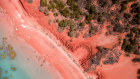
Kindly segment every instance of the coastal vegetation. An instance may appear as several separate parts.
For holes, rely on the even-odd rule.
[[[119,0],[98,0],[97,3],[98,4],[94,4],[92,0],[83,1],[82,0],[80,4],[78,0],[65,0],[67,1],[59,0],[48,0],[50,1],[45,0],[41,0],[40,3],[40,10],[43,6],[44,9],[45,7],[44,11],[41,10],[46,16],[48,16],[50,11],[52,11],[55,18],[56,17],[64,17],[61,19],[55,19],[55,21],[54,22],[58,24],[58,28],[63,30],[67,29],[68,30],[67,35],[70,37],[74,38],[74,37],[77,33],[79,34],[85,27],[85,25],[88,25],[88,29],[87,34],[83,34],[86,35],[88,36],[86,37],[90,37],[95,34],[98,33],[98,29],[102,29],[102,27],[104,24],[104,22],[110,22],[110,28],[108,28],[108,32],[106,33],[107,35],[116,34],[114,33],[119,34],[125,33],[126,35],[122,42],[121,46],[122,50],[123,50],[128,53],[132,53],[133,51],[133,54],[137,55],[139,54],[138,52],[139,46],[138,41],[139,31],[140,31],[138,27],[140,24],[140,8],[139,3],[135,0],[127,0],[123,1]],[[114,11],[110,10],[110,8],[114,5],[119,8]],[[98,24],[100,26],[93,26],[94,22]],[[128,5],[130,2],[133,2],[130,6],[129,8]],[[130,11],[127,11],[128,10]]]

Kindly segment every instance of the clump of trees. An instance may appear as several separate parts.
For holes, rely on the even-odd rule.
[[[122,12],[126,10],[127,8],[128,1],[127,3],[127,1],[123,1],[121,4],[121,7],[120,12]]]
[[[92,25],[89,29],[89,34],[94,34],[95,33],[95,29]]]
[[[79,23],[79,26],[85,26],[85,24],[86,23],[83,22]]]
[[[115,4],[120,1],[118,0],[112,0],[112,3]]]
[[[90,14],[97,14],[97,11],[95,6],[94,6],[90,3],[88,3],[85,8],[89,13]]]
[[[135,27],[134,27],[130,29],[130,33],[127,34],[125,39],[123,40],[122,49],[126,52],[130,53],[133,52],[133,54],[139,55],[140,53],[138,51],[139,47],[138,49],[137,40],[137,36],[139,33],[139,29]]]
[[[41,6],[47,6],[47,0],[41,0],[40,3]]]
[[[85,21],[86,23],[90,23],[94,16],[93,14],[88,14],[90,15],[86,15],[86,20]]]
[[[131,6],[131,8],[134,8],[140,5],[139,4],[137,1],[135,4],[134,2]]]
[[[137,25],[135,24],[140,25],[140,8],[139,3],[135,3],[131,5],[131,9],[132,7],[131,12],[132,13],[134,13],[133,18],[130,23],[133,25]]]
[[[90,23],[91,21],[94,17],[95,16],[97,15],[97,11],[95,6],[90,3],[86,4],[85,10],[86,9],[87,10],[89,14],[86,14],[86,23]]]
[[[68,36],[73,37],[74,35],[75,34],[73,30],[72,30],[68,32]]]
[[[102,22],[103,21],[103,17],[101,16],[99,16],[97,20],[98,22]]]
[[[68,6],[69,4],[69,9],[70,9],[72,13],[70,14],[72,14],[71,17],[71,18],[75,18],[76,20],[80,18],[81,15],[82,17],[83,13],[79,7],[76,1],[74,0],[67,0],[66,4],[67,3]]]
[[[129,20],[131,16],[129,13],[124,13],[124,18]]]
[[[56,17],[60,14],[56,12],[57,13],[54,13],[55,18]]]
[[[140,58],[135,58],[131,60],[133,61],[131,62],[137,63],[135,62],[140,62]]]
[[[68,26],[67,24],[67,20],[63,20],[59,22],[59,26],[62,28],[64,28]]]
[[[99,4],[101,7],[105,7],[108,3],[108,0],[99,0]]]
[[[44,13],[47,17],[49,14],[49,10],[47,9],[46,8]]]
[[[133,25],[137,25],[135,24],[140,25],[140,14],[139,13],[135,15],[134,14],[132,21],[131,19],[131,24]]]
[[[124,31],[124,27],[119,23],[116,23],[113,28],[113,31],[121,33]]]
[[[60,12],[63,16],[68,17],[70,16],[70,11],[68,7],[67,7],[62,10],[60,10]]]
[[[122,47],[121,47],[125,52],[130,53],[133,51],[133,47],[130,43],[129,45],[129,41],[125,39],[123,41]]]

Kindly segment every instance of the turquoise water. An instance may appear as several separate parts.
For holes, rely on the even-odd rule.
[[[7,55],[6,58],[2,59],[1,57],[0,62],[0,67],[2,70],[1,78],[0,79],[4,79],[4,77],[7,77],[9,79],[31,79],[27,73],[24,69],[17,66],[16,63],[18,63],[14,60],[11,60]],[[15,67],[16,69],[16,71],[14,71],[10,68]],[[0,54],[2,54],[3,50],[1,52],[0,50]],[[5,71],[8,71],[6,74]]]
[[[0,13],[0,46],[8,47],[7,46],[9,43],[13,48],[13,49],[16,53],[16,58],[13,60],[10,59],[8,55],[7,54],[5,59],[1,59],[1,54],[2,54],[4,50],[0,50],[0,67],[2,70],[1,78],[0,79],[4,79],[4,77],[7,77],[9,79],[57,79],[62,76],[57,72],[56,73],[55,75],[52,74],[55,74],[50,72],[52,71],[56,71],[55,68],[52,67],[47,61],[44,63],[43,63],[44,59],[41,59],[41,58],[37,51],[25,41],[17,36],[14,32],[16,30],[13,28],[9,28],[9,26],[15,27],[14,26],[14,24],[9,25],[9,23],[7,23],[7,17],[3,17],[6,15],[1,15]],[[3,42],[3,38],[6,37],[7,39],[7,43],[4,44]],[[12,71],[11,68],[11,67],[15,67],[16,69],[16,71]],[[5,73],[5,71],[8,71],[8,73]],[[44,66],[39,66],[41,65],[44,64],[42,65]],[[11,76],[12,74],[12,78]]]

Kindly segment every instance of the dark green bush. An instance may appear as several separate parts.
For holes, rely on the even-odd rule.
[[[54,16],[57,17],[58,15],[58,13],[54,13]]]
[[[70,31],[73,31],[77,29],[78,28],[74,25],[70,25]]]
[[[79,23],[79,26],[85,26],[85,24],[86,23],[83,22]]]
[[[140,6],[138,7],[136,7],[131,10],[131,13],[140,13]]]
[[[120,1],[118,0],[112,0],[112,3],[115,4]]]
[[[140,58],[135,58],[131,60],[135,63],[138,62],[140,62]]]
[[[99,16],[97,20],[98,22],[102,22],[103,20],[102,16]]]
[[[63,10],[64,9],[66,4],[62,1],[61,1],[56,4],[56,8],[59,10]]]
[[[134,38],[132,41],[132,38],[128,40],[126,39],[123,40],[123,43],[121,47],[126,53],[130,53],[133,52],[133,49],[136,44],[136,40]]]
[[[126,19],[128,19],[132,16],[128,13],[124,13],[124,18]]]
[[[136,14],[137,15],[134,15],[132,20],[131,21],[132,26],[133,25],[137,24],[140,25],[140,14]]]
[[[47,0],[41,0],[40,3],[41,6],[47,6]]]
[[[121,4],[121,8],[120,12],[122,12],[126,10],[127,8],[127,2],[125,1],[124,0]]]
[[[71,19],[75,18],[75,16],[73,12],[71,14],[70,12],[70,17]]]
[[[115,24],[115,26],[113,27],[113,31],[117,32],[122,33],[124,30],[123,26],[119,23]]]
[[[129,45],[126,45],[125,50],[125,52],[131,53],[133,50],[133,46],[131,44],[127,44]]]
[[[132,45],[135,46],[136,44],[136,38],[132,39],[131,37],[129,40]]]
[[[55,9],[56,7],[55,3],[53,1],[49,1],[50,5],[51,10],[52,9]]]
[[[59,19],[56,19],[56,22],[59,23],[60,22]]]
[[[135,4],[134,2],[131,6],[131,8],[134,8],[138,6],[139,4],[137,1]]]
[[[46,17],[47,16],[49,15],[49,10],[47,9],[46,8],[44,13]]]
[[[63,20],[59,22],[59,26],[63,28],[66,27],[67,27],[67,20]]]
[[[74,35],[74,31],[69,31],[68,34],[68,36],[73,37]]]
[[[95,27],[90,27],[89,32],[91,34],[95,33],[94,28]]]
[[[65,7],[67,8],[65,8],[62,10],[60,10],[60,12],[63,16],[68,17],[70,16],[70,13],[69,8]]]
[[[86,5],[86,8],[90,14],[97,14],[96,7],[89,3]]]
[[[72,11],[71,15],[72,13],[71,18],[75,18],[76,20],[80,18],[83,14],[83,13],[79,7],[77,3],[77,2],[74,1],[76,0],[67,0],[67,4],[69,5],[70,10],[72,10]]]
[[[108,0],[99,0],[99,4],[101,7],[105,7],[108,3]]]
[[[89,24],[90,22],[93,18],[93,14],[88,14],[90,15],[86,15],[86,20]]]
[[[73,0],[67,0],[67,4],[70,6],[74,4],[75,4],[77,3]]]

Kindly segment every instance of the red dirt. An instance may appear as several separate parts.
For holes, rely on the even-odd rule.
[[[22,2],[25,9],[29,15],[29,16],[33,17],[32,16],[36,19],[38,23],[46,29],[50,31],[51,33],[55,35],[57,39],[61,41],[61,42],[67,49],[71,51],[71,53],[76,53],[71,55],[74,55],[73,57],[81,58],[76,60],[80,62],[78,63],[85,63],[88,59],[89,61],[89,59],[91,55],[96,53],[97,51],[96,46],[103,46],[108,48],[112,48],[112,46],[114,46],[117,42],[116,43],[117,37],[115,36],[110,36],[106,37],[105,34],[106,29],[104,29],[102,34],[98,34],[87,39],[83,38],[83,34],[80,35],[76,40],[74,37],[71,43],[70,40],[71,39],[67,34],[66,32],[68,31],[65,31],[61,33],[57,31],[57,27],[56,24],[52,23],[49,26],[48,21],[50,18],[47,16],[43,16],[45,15],[41,12],[39,12],[38,8],[40,4],[39,1],[40,0],[34,0],[33,4],[28,4],[26,0],[21,0],[21,2]],[[85,49],[83,50],[88,51],[86,54],[87,57],[83,57],[83,58],[76,56],[75,55],[77,55],[76,52],[77,49],[80,50],[80,47],[85,47]],[[83,54],[79,56],[81,56],[85,55],[84,51],[83,53],[81,52],[80,54]],[[36,9],[33,8],[36,7]],[[81,61],[78,60],[83,60]]]
[[[13,30],[17,36],[23,39],[35,49],[41,56],[41,57],[46,59],[51,65],[52,66],[59,72],[64,79],[76,79],[78,78],[83,79],[87,78],[85,76],[78,66],[75,65],[68,57],[65,53],[65,49],[64,51],[57,43],[54,39],[55,38],[48,33],[48,35],[44,35],[46,34],[42,33],[42,30],[40,30],[40,25],[35,22],[31,17],[31,19],[27,16],[29,15],[24,15],[22,10],[17,1],[10,1],[8,4],[6,0],[1,0],[0,3],[0,7],[5,10],[5,15],[7,15],[10,19],[9,23],[8,23],[11,28],[16,29],[14,30]],[[55,71],[53,72],[53,75],[55,75]],[[11,10],[12,8],[12,12]],[[59,77],[58,79],[60,79]],[[10,6],[7,6],[8,5]]]
[[[98,46],[102,46],[107,48],[111,48],[118,44],[118,36],[111,35],[107,36],[105,34],[107,30],[106,27],[108,24],[105,22],[104,26],[101,32],[102,33],[98,33],[95,35],[86,39],[84,38],[82,33],[78,38],[73,38],[71,43],[70,40],[71,39],[67,34],[65,29],[64,32],[61,33],[57,31],[57,24],[53,23],[53,21],[50,25],[48,22],[50,18],[51,19],[53,18],[52,14],[51,16],[43,16],[45,15],[41,12],[39,12],[38,8],[40,4],[40,0],[34,0],[33,4],[29,4],[28,5],[27,0],[20,0],[24,8],[28,15],[38,22],[41,26],[51,33],[63,44],[66,49],[70,50],[71,53],[73,58],[80,64],[84,66],[82,67],[85,69],[87,68],[89,64],[89,60],[91,56],[92,55],[96,53],[98,51],[96,47]],[[115,74],[122,75],[118,73],[118,67],[115,68],[111,70],[106,71],[106,70],[101,69],[101,74],[106,75],[102,78],[109,79],[108,77],[110,77],[110,79],[115,79],[116,75]],[[72,77],[68,76],[68,72],[66,73],[63,72],[63,67],[57,64],[58,66],[55,65],[58,70],[62,73],[65,78],[70,78]],[[43,50],[41,50],[37,47],[42,47],[43,49],[43,46],[39,46],[38,44],[35,44],[30,40],[34,41],[33,39],[29,40],[27,38],[27,41],[33,45],[39,51],[43,52]],[[110,76],[111,71],[117,71],[114,74],[113,76]],[[122,66],[122,69],[128,64],[132,62],[128,62]],[[116,77],[119,79],[128,79],[125,77],[121,77],[120,75],[120,78]],[[130,65],[131,66],[127,68],[134,68],[134,66]],[[99,75],[99,72],[95,74]],[[93,73],[92,71],[88,73]],[[128,74],[126,73],[125,75],[127,76]],[[52,51],[55,51],[53,48]],[[84,33],[86,29],[87,30],[86,28],[84,31]],[[127,69],[123,69],[125,70],[127,70]],[[134,78],[135,79],[134,76],[132,79]],[[37,42],[37,37],[36,40]],[[39,41],[38,43],[40,43]],[[47,60],[49,60],[48,58]]]
[[[123,54],[120,58],[120,61],[119,62],[114,64],[115,65],[101,65],[103,66],[98,69],[100,70],[102,75],[102,79],[137,79],[137,69],[140,68],[140,64],[137,63],[135,64],[130,60],[134,57],[133,56],[129,57],[125,57]]]

